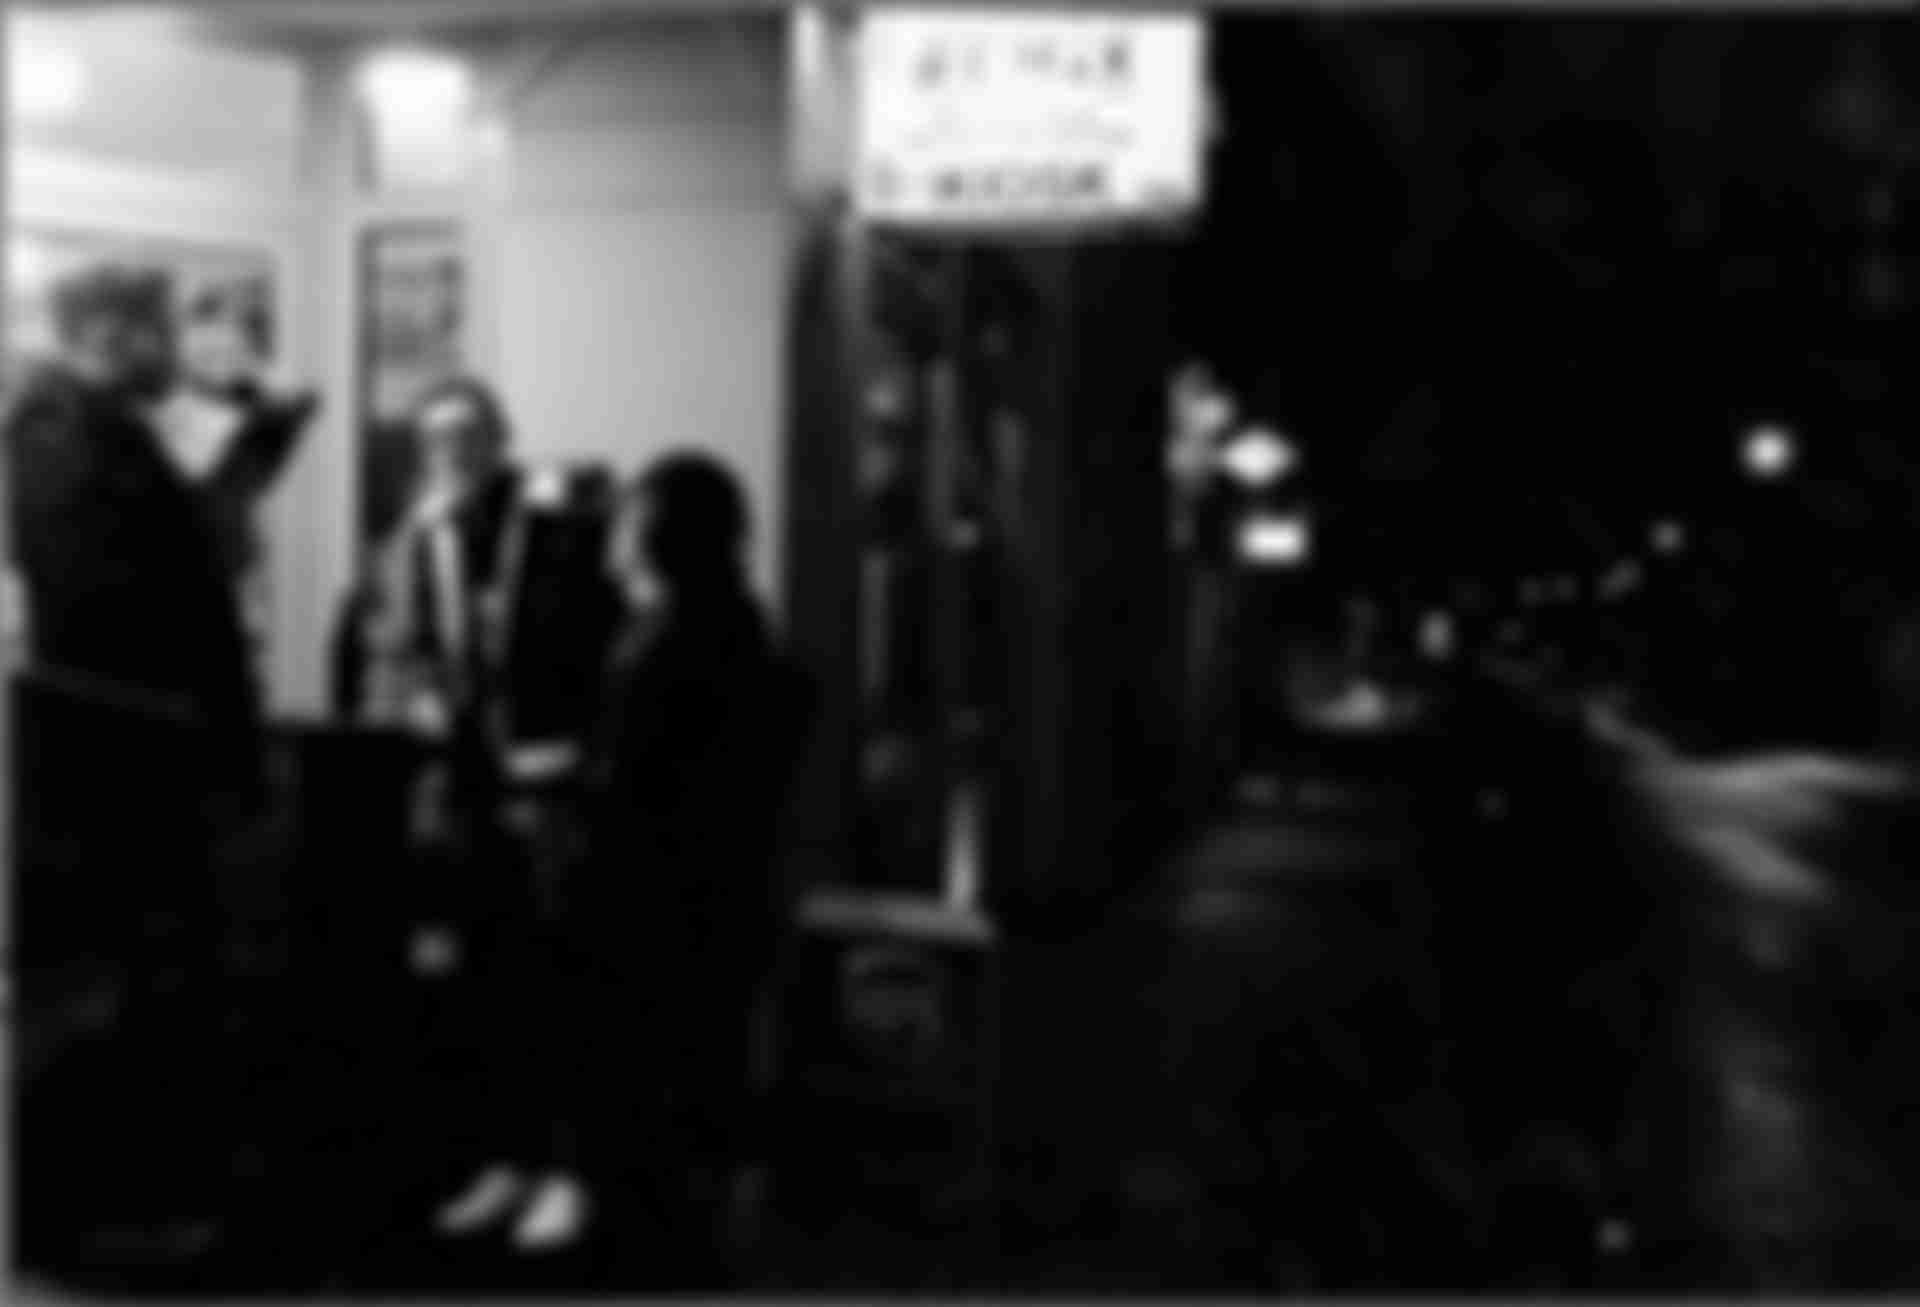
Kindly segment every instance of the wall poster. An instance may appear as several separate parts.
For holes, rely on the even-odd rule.
[[[413,475],[413,453],[407,425],[413,407],[430,387],[462,370],[467,312],[467,279],[462,230],[453,221],[380,224],[363,234],[360,253],[360,389],[361,471],[360,540],[367,549],[389,536],[403,514]]]
[[[245,328],[244,337],[253,371],[268,373],[278,361],[278,324],[277,267],[272,251],[260,248],[98,232],[60,226],[16,222],[8,233],[6,342],[10,360],[28,362],[44,356],[54,347],[51,301],[53,288],[76,273],[107,265],[160,269],[169,274],[182,318],[193,307],[217,298]]]

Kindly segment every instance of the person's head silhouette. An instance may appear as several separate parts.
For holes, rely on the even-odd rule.
[[[668,593],[679,596],[739,588],[742,583],[742,553],[749,527],[746,498],[736,478],[720,461],[701,453],[679,452],[662,457],[641,474],[635,486],[638,542],[645,563]]]
[[[457,502],[486,485],[508,465],[512,431],[503,405],[491,387],[472,377],[456,376],[436,384],[417,401],[412,416],[420,494],[425,500]]]
[[[69,365],[101,386],[143,400],[158,398],[172,386],[177,368],[177,337],[173,316],[173,284],[167,274],[155,270],[114,265],[89,269],[64,280],[52,290],[52,311],[58,339]]]

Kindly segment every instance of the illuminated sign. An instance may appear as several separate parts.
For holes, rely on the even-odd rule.
[[[1204,24],[1196,15],[1115,16],[909,10],[868,14],[860,34],[860,103],[855,200],[862,214],[874,221],[918,225],[1048,225],[1178,217],[1200,202],[1205,113]]]
[[[1255,428],[1231,443],[1221,452],[1220,463],[1229,475],[1244,485],[1257,489],[1272,485],[1292,471],[1300,460],[1295,446],[1267,428]]]
[[[1239,532],[1238,553],[1243,562],[1262,568],[1292,568],[1307,562],[1311,553],[1311,532],[1306,520],[1297,516],[1257,516],[1243,523]]]
[[[1742,462],[1749,476],[1759,480],[1777,480],[1791,470],[1797,455],[1796,443],[1791,433],[1782,427],[1767,425],[1752,430],[1744,440],[1741,452]]]

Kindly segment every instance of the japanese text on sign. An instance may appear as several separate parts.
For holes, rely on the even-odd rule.
[[[917,224],[1047,224],[1174,216],[1195,206],[1200,195],[1203,122],[1203,26],[1192,16],[1117,17],[916,11],[869,14],[861,33],[861,123],[856,195],[863,214],[878,221]]]

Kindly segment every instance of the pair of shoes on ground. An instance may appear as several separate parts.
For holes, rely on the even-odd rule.
[[[434,1225],[444,1238],[478,1237],[512,1220],[510,1243],[517,1252],[534,1254],[564,1251],[580,1245],[590,1226],[592,1202],[585,1185],[576,1177],[557,1172],[533,1179],[511,1167],[502,1165],[484,1170],[465,1191],[438,1211]]]

